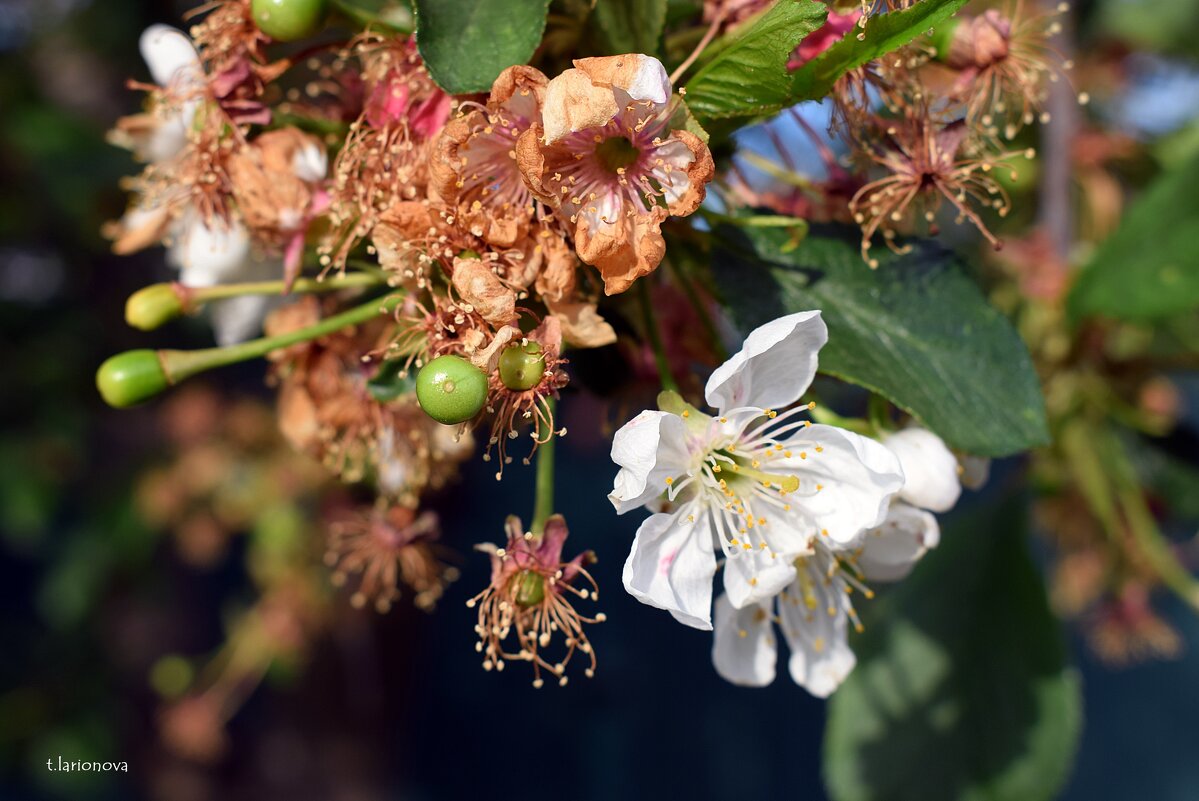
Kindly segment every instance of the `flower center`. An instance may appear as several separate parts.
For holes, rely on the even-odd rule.
[[[637,161],[642,153],[626,136],[614,136],[606,139],[597,145],[595,152],[599,162],[608,172],[616,173],[620,170],[626,168]]]

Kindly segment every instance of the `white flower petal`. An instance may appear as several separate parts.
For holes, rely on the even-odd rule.
[[[181,271],[181,282],[190,286],[207,286],[234,281],[245,272],[250,259],[251,240],[248,230],[238,222],[230,222],[226,227],[219,224],[209,227],[195,214],[186,225],[177,240],[168,251],[168,260]]]
[[[261,332],[262,322],[272,303],[272,297],[257,295],[246,295],[215,301],[210,304],[209,312],[216,342],[219,346],[224,347],[240,343],[255,337]]]
[[[328,166],[328,154],[324,148],[311,143],[307,143],[298,149],[293,156],[292,163],[293,171],[300,180],[310,183],[317,183],[326,177]]]
[[[861,550],[855,562],[868,581],[892,582],[905,578],[929,549],[936,546],[939,541],[939,526],[936,519],[931,513],[902,502],[893,502],[882,524],[868,532],[862,541]]]
[[[807,311],[784,316],[759,327],[749,334],[741,350],[713,372],[706,385],[705,396],[709,405],[723,412],[737,407],[752,406],[767,408],[782,408],[796,401],[809,386],[816,372],[818,351],[827,341],[828,333],[819,311]]]
[[[884,437],[883,442],[898,458],[906,480],[899,496],[909,503],[922,508],[937,512],[945,512],[952,508],[960,495],[961,487],[958,475],[958,462],[954,455],[939,437],[926,429],[912,427]]]
[[[209,303],[208,310],[217,344],[223,347],[245,341],[261,334],[263,321],[268,313],[284,301],[283,295],[251,295],[239,296]],[[234,280],[239,281],[258,281],[276,279],[282,274],[282,263],[277,259],[250,259],[243,264]]]
[[[136,158],[154,163],[159,163],[169,160],[183,150],[187,143],[188,129],[194,109],[194,104],[185,104],[185,111],[165,117],[149,131],[148,135],[134,143],[134,153]]]
[[[646,519],[639,528],[623,571],[623,583],[629,593],[645,604],[670,611],[675,618],[686,625],[705,630],[711,630],[712,579],[717,568],[708,521],[705,514],[695,523],[688,521],[685,511],[675,515],[656,514]]]
[[[769,605],[756,604],[737,610],[724,594],[715,601],[713,652],[712,657],[717,674],[731,683],[743,686],[761,687],[771,684],[776,676],[777,646]]]
[[[729,601],[737,608],[744,608],[771,599],[794,581],[796,573],[792,558],[772,553],[767,549],[755,548],[733,552],[724,563],[724,584]]]
[[[771,473],[791,472],[800,478],[799,490],[791,497],[797,512],[808,517],[830,545],[845,547],[854,543],[865,530],[875,527],[884,519],[892,497],[903,485],[904,479],[897,459],[886,447],[873,440],[836,427],[818,424],[801,429],[784,444],[792,455],[771,463]]]
[[[167,25],[155,24],[146,29],[140,37],[139,46],[141,54],[149,69],[154,82],[160,86],[177,85],[198,82],[202,77],[202,70],[198,54],[190,38],[180,30]]]
[[[805,602],[798,582],[784,595],[779,598],[780,624],[790,649],[789,670],[794,681],[817,697],[827,698],[844,680],[856,665],[856,658],[849,647],[847,638],[848,628],[847,599],[836,590],[834,584],[826,583],[823,576],[814,571],[811,575],[811,587],[816,603],[811,609]]]
[[[960,481],[963,486],[973,490],[977,490],[983,487],[989,479],[991,462],[990,458],[966,454],[959,454],[958,458],[961,469]]]
[[[666,478],[678,478],[686,471],[688,463],[686,423],[679,416],[666,412],[646,410],[625,424],[615,433],[610,457],[621,469],[615,478],[613,491],[608,496],[619,514],[641,506],[666,491]]]

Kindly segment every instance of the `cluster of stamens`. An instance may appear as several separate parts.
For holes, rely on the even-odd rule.
[[[538,555],[540,542],[529,531],[509,537],[507,548],[480,547],[490,552],[493,562],[493,578],[488,587],[467,602],[467,606],[479,610],[475,632],[480,636],[475,650],[483,655],[483,669],[502,671],[509,660],[532,663],[534,673],[533,687],[544,686],[542,671],[549,673],[562,687],[568,683],[566,669],[576,653],[584,653],[590,662],[583,672],[589,678],[594,676],[597,659],[583,626],[602,622],[607,618],[602,612],[588,618],[574,608],[573,600],[598,600],[598,586],[583,565],[593,559],[586,553],[568,563],[546,561]],[[563,652],[552,662],[545,652],[557,636],[562,637]]]

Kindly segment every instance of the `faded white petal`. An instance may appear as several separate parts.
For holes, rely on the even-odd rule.
[[[812,605],[805,602],[799,581],[778,600],[781,628],[790,649],[789,670],[794,681],[817,697],[826,698],[840,685],[856,665],[856,659],[848,644],[848,600],[836,589],[836,585],[825,581],[823,576],[814,571],[809,574]]]
[[[310,183],[317,183],[326,177],[328,166],[328,155],[326,149],[311,143],[306,143],[295,152],[292,161],[292,166],[295,174],[300,180]]]
[[[904,478],[896,458],[886,447],[873,440],[836,427],[818,424],[801,429],[785,443],[791,455],[772,463],[772,472],[790,472],[800,479],[799,490],[794,494],[792,504],[799,514],[805,515],[831,544],[846,546],[856,541],[863,532],[878,525],[885,517],[892,497],[903,485]]]
[[[677,477],[686,471],[689,457],[686,446],[686,425],[679,416],[667,412],[646,410],[625,424],[615,433],[610,457],[621,468],[615,479],[613,491],[607,496],[619,514],[641,506],[667,490],[666,479]]]
[[[234,297],[210,303],[207,308],[217,344],[221,346],[236,344],[261,335],[264,318],[269,312],[283,303],[284,297],[278,294],[268,295],[247,295]],[[257,259],[251,257],[242,264],[237,274],[230,276],[227,282],[245,282],[277,279],[282,273],[282,262],[278,259]]]
[[[636,69],[631,75],[626,85],[620,87],[634,100],[649,101],[659,105],[667,103],[671,94],[671,84],[666,70],[658,59],[644,54],[632,54],[638,61]]]
[[[135,157],[141,160],[156,163],[161,163],[175,156],[186,146],[191,113],[181,113],[167,116],[151,129],[146,137],[135,140],[133,144]],[[189,109],[194,104],[185,104]]]
[[[894,502],[882,524],[868,532],[862,541],[856,564],[868,581],[892,582],[905,578],[911,571],[917,561],[939,542],[939,526],[936,519],[931,513],[902,502]]]
[[[905,477],[905,482],[900,497],[909,503],[922,508],[937,512],[945,512],[952,508],[960,495],[961,487],[958,475],[958,463],[955,456],[938,436],[923,428],[911,427],[884,437],[883,442],[898,458]]]
[[[197,215],[193,215],[184,225],[181,233],[168,252],[168,261],[181,271],[181,283],[191,286],[208,286],[235,280],[244,273],[250,257],[251,239],[248,230],[235,220],[227,225],[216,224],[212,226],[205,224]]]
[[[741,350],[713,372],[706,385],[705,396],[708,403],[722,412],[744,406],[782,408],[796,401],[809,386],[817,370],[818,352],[827,341],[828,333],[819,311],[804,311],[778,318],[756,329],[747,337]]]
[[[737,610],[724,594],[715,601],[714,625],[713,662],[718,675],[732,683],[743,686],[760,687],[771,684],[776,676],[777,645],[769,604],[762,605],[756,604]]]
[[[958,457],[960,468],[960,480],[962,485],[973,490],[978,490],[986,484],[989,478],[991,458],[959,453]]]
[[[639,528],[623,570],[623,583],[629,593],[645,604],[670,611],[675,618],[686,625],[705,630],[711,630],[712,581],[717,567],[708,521],[704,515],[696,522],[689,521],[685,512],[674,514],[655,514],[645,520]]]
[[[139,46],[141,54],[149,69],[154,82],[161,86],[186,84],[198,82],[202,76],[202,70],[198,54],[189,37],[180,30],[167,25],[155,24],[146,29],[140,37]]]
[[[221,347],[237,344],[253,338],[260,334],[265,316],[274,303],[274,298],[262,295],[244,295],[216,301],[209,304],[209,312],[216,342]]]

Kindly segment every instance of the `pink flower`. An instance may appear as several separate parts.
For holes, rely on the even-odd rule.
[[[831,10],[824,25],[801,41],[788,62],[787,67],[789,71],[797,70],[839,41],[858,24],[861,14],[860,9],[841,14]]]
[[[553,515],[547,519],[541,536],[524,531],[519,518],[510,515],[506,521],[507,542],[503,549],[487,543],[477,547],[491,555],[492,572],[490,585],[466,605],[478,608],[478,622],[475,628],[480,638],[476,649],[484,655],[483,669],[503,670],[507,660],[527,661],[533,664],[535,688],[542,686],[541,670],[546,670],[557,677],[560,685],[566,685],[565,668],[577,650],[591,659],[584,675],[593,676],[597,659],[582,625],[605,621],[602,612],[591,617],[582,616],[573,606],[572,598],[596,600],[598,588],[585,567],[596,559],[589,550],[566,562],[562,562],[562,550],[569,531],[562,515]],[[547,660],[544,649],[550,645],[556,633],[562,635],[565,652],[555,663]],[[517,651],[505,651],[505,643],[515,627]]]

